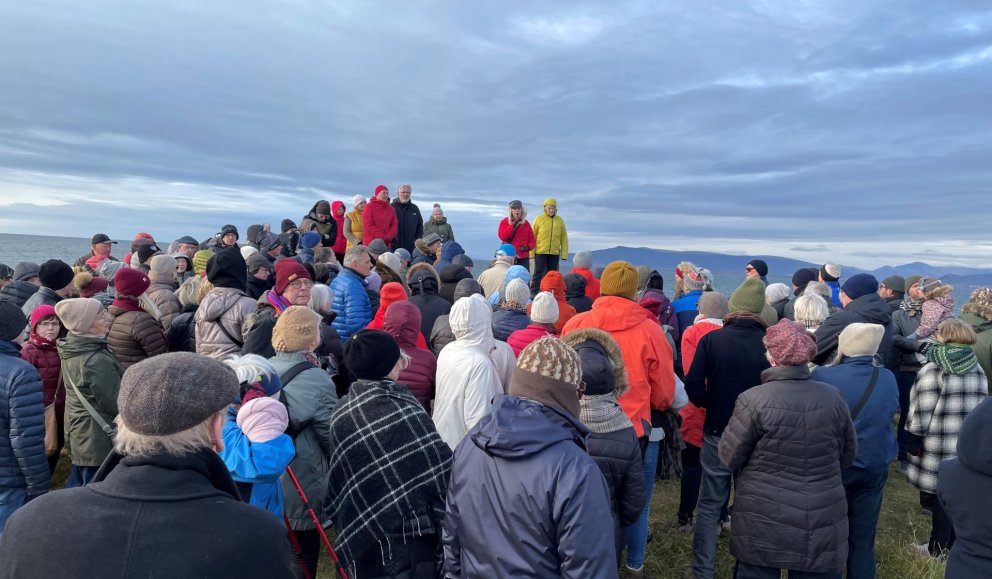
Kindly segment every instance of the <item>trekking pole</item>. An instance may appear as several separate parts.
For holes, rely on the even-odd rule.
[[[295,532],[286,514],[284,512],[284,522],[288,530],[288,533],[292,549],[295,556],[299,558],[299,562],[305,579],[312,579],[306,562],[303,557],[302,549]]]
[[[287,466],[286,471],[294,485],[302,501],[304,507],[307,511],[315,524],[322,541],[332,557],[335,563],[338,572],[343,579],[348,579],[348,576],[341,562],[333,548],[317,516],[299,482],[292,468]]]

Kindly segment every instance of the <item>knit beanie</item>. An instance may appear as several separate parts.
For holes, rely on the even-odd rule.
[[[464,254],[460,254],[452,258],[452,264],[468,269],[474,267],[474,262],[468,255]]]
[[[379,291],[383,282],[379,273],[373,270],[369,274],[365,279],[366,287],[371,290],[375,291]]]
[[[331,215],[331,211],[329,202],[325,200],[317,201],[315,212],[318,215],[324,215],[328,216]]]
[[[808,284],[813,281],[817,281],[818,275],[818,270],[814,268],[801,268],[794,273],[791,281],[792,285],[799,289],[801,291],[805,289]]]
[[[197,426],[228,405],[239,393],[239,383],[234,371],[225,364],[205,356],[187,352],[164,353],[145,359],[128,368],[121,379],[118,401],[119,415],[125,426],[135,433],[153,436],[162,436],[181,432]]]
[[[681,271],[684,286],[686,290],[693,291],[702,290],[705,284],[705,280],[701,276],[697,267],[688,263],[682,263],[677,271]]]
[[[385,253],[389,251],[389,249],[383,240],[379,238],[375,238],[368,245],[369,252],[379,255]]]
[[[782,283],[772,283],[765,290],[765,296],[768,302],[771,303],[777,302],[788,298],[791,293],[791,291],[789,287]]]
[[[430,246],[436,243],[441,243],[441,238],[437,233],[431,232],[422,238],[425,245]]]
[[[231,247],[223,249],[208,259],[206,268],[207,278],[215,287],[221,287],[232,288],[244,292],[247,286],[247,265],[238,248]]]
[[[758,259],[754,259],[748,262],[749,266],[753,267],[760,277],[765,277],[768,273],[768,267],[765,261]]]
[[[591,269],[593,264],[593,257],[590,250],[580,250],[573,255],[573,263],[574,267],[587,269]]]
[[[760,314],[764,307],[765,303],[764,283],[758,278],[747,278],[732,294],[728,302],[728,307],[731,312],[740,311]]]
[[[287,408],[284,404],[273,398],[264,397],[253,399],[244,404],[237,413],[236,422],[238,426],[247,438],[254,443],[262,443],[267,442],[286,432],[289,420]]]
[[[730,312],[728,301],[725,295],[719,292],[705,292],[699,297],[697,308],[699,313],[706,318],[721,319],[725,318]]]
[[[380,294],[380,309],[385,309],[395,302],[408,300],[408,296],[403,286],[397,282],[389,282],[382,286]]]
[[[380,184],[375,187],[374,191],[374,195],[376,196],[381,192],[384,190],[388,190],[388,186],[387,188],[384,184]]]
[[[307,306],[290,306],[280,313],[272,332],[272,347],[277,352],[304,352],[313,350],[319,337],[319,329],[321,317]]]
[[[247,258],[246,263],[248,273],[253,275],[261,269],[272,269],[273,267],[272,262],[257,252]]]
[[[508,394],[536,401],[565,411],[577,419],[580,413],[580,403],[576,389],[582,380],[581,361],[576,351],[559,339],[551,336],[545,336],[525,347],[518,357],[516,367],[511,377]]]
[[[214,254],[214,253],[208,250],[200,250],[195,253],[192,260],[194,272],[198,275],[202,275],[206,271],[206,267],[209,260]]]
[[[155,243],[150,243],[139,246],[136,255],[138,260],[138,264],[144,265],[148,265],[150,259],[154,256],[163,253],[161,249]]]
[[[393,252],[401,261],[406,261],[408,262],[413,258],[409,251],[404,248],[396,248]]]
[[[507,285],[506,290],[505,301],[516,305],[522,307],[527,304],[530,298],[530,292],[526,283],[518,279],[514,279]]]
[[[116,294],[116,299],[121,299],[130,298],[135,300],[144,293],[149,287],[151,282],[149,278],[142,270],[134,268],[125,268],[120,270],[115,274],[114,283]]]
[[[73,280],[74,273],[71,267],[63,261],[52,259],[44,262],[39,266],[38,276],[42,286],[57,291],[62,289],[71,284]]]
[[[366,198],[362,195],[358,194],[353,197],[353,206],[357,207],[360,204],[365,203],[367,202]]]
[[[395,339],[387,333],[379,330],[361,330],[350,337],[344,346],[345,365],[356,378],[368,380],[378,380],[386,377],[396,364],[400,356],[400,349]]]
[[[240,252],[242,256],[247,262],[248,258],[254,255],[261,255],[256,247],[249,245],[244,246],[240,247]]]
[[[908,292],[909,288],[910,288],[914,285],[918,284],[923,277],[919,275],[912,275],[905,278],[905,286]]]
[[[233,233],[237,238],[241,238],[240,237],[238,230],[233,224],[226,224],[221,228],[220,235],[222,237],[229,233]]]
[[[852,300],[874,293],[878,291],[878,282],[874,276],[866,273],[860,273],[852,276],[842,285],[841,290],[845,294]]]
[[[559,309],[558,304],[551,292],[541,291],[534,299],[531,307],[530,316],[531,320],[535,323],[544,324],[556,324],[559,317]]]
[[[151,259],[150,266],[149,277],[152,281],[161,282],[173,281],[175,279],[177,260],[169,255],[156,255]]]
[[[312,279],[308,271],[302,264],[295,260],[289,259],[284,259],[275,264],[276,279],[274,288],[276,295],[282,295],[289,284],[298,279]]]
[[[970,295],[969,300],[962,308],[961,312],[976,315],[986,320],[992,320],[992,288],[986,287],[982,287],[974,290]]]
[[[15,281],[26,281],[32,278],[39,276],[40,269],[38,264],[31,262],[19,262],[14,266],[12,279]]]
[[[508,268],[504,278],[504,284],[509,284],[511,280],[518,279],[523,281],[525,285],[529,283],[531,278],[530,271],[526,268],[520,265],[513,265]]]
[[[555,298],[565,302],[566,296],[565,297],[566,288],[564,277],[560,272],[552,270],[553,271],[548,271],[541,281],[539,291],[547,291],[552,293]]]
[[[37,324],[43,319],[50,316],[57,316],[54,306],[47,304],[41,304],[32,310],[29,321],[29,326],[31,331],[35,331]]]
[[[392,252],[386,252],[378,256],[377,263],[381,263],[399,276],[402,268],[400,258]]]
[[[453,295],[454,301],[457,301],[458,299],[476,294],[482,296],[484,295],[484,291],[480,284],[473,278],[467,278],[459,281],[456,285]]]
[[[15,304],[7,301],[0,301],[0,340],[7,341],[13,341],[21,335],[28,321],[25,315]]]
[[[819,274],[823,279],[823,281],[832,281],[836,282],[840,279],[842,272],[841,265],[832,262],[828,262],[823,264],[819,270]]]
[[[864,323],[852,323],[843,329],[838,338],[838,352],[846,357],[869,356],[876,354],[884,333],[884,327],[878,324]]]
[[[907,288],[905,279],[901,276],[895,275],[891,275],[882,280],[882,284],[888,289],[901,294],[905,293]]]
[[[601,295],[606,296],[618,296],[632,300],[636,297],[637,290],[638,274],[636,269],[631,263],[624,261],[614,261],[609,264],[604,271],[600,279],[601,283],[600,290]]]
[[[763,339],[763,343],[772,359],[780,366],[802,366],[808,364],[817,353],[817,344],[811,333],[807,331],[805,325],[785,319],[776,324],[768,328]],[[754,278],[750,278],[754,281],[761,281]]]
[[[86,333],[100,314],[105,308],[98,300],[90,298],[74,298],[60,301],[55,306],[56,314],[69,332],[77,335],[81,335]]]
[[[321,239],[321,235],[318,233],[313,231],[309,231],[300,236],[300,243],[301,247],[311,249],[315,247],[320,243]]]
[[[85,271],[81,271],[74,276],[73,284],[79,293],[80,297],[86,298],[90,298],[99,293],[106,291],[109,285],[109,279],[102,277],[94,276],[90,273]]]

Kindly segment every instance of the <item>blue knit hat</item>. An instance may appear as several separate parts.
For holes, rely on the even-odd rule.
[[[877,292],[879,285],[877,279],[872,275],[865,273],[860,273],[852,276],[842,285],[841,291],[853,300],[863,296]]]
[[[319,244],[321,240],[321,235],[315,232],[311,231],[303,234],[300,238],[300,244],[302,247],[310,249],[315,247]]]

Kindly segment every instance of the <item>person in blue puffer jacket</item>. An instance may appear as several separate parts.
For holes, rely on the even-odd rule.
[[[439,273],[444,266],[452,265],[452,261],[456,256],[465,254],[465,251],[459,243],[455,241],[450,241],[443,243],[440,258],[434,265],[434,270]]]
[[[337,332],[343,343],[354,333],[364,328],[374,318],[370,300],[366,290],[367,283],[365,280],[372,271],[371,257],[366,246],[360,245],[348,249],[345,255],[342,270],[331,283],[333,295],[333,311],[337,314],[331,325]]]
[[[26,335],[27,318],[16,305],[8,302],[0,302],[0,422],[7,427],[0,437],[0,534],[10,515],[28,501],[48,491],[50,486],[50,475],[44,447],[45,432],[42,381],[36,369],[29,363],[20,358],[20,343]]]

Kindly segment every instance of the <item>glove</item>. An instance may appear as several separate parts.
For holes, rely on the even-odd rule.
[[[916,347],[918,353],[925,356],[928,350],[932,347],[933,343],[928,341],[919,342]]]
[[[909,437],[907,448],[908,455],[909,454],[916,457],[922,456],[924,452],[924,444],[923,437],[916,434],[906,433]]]

